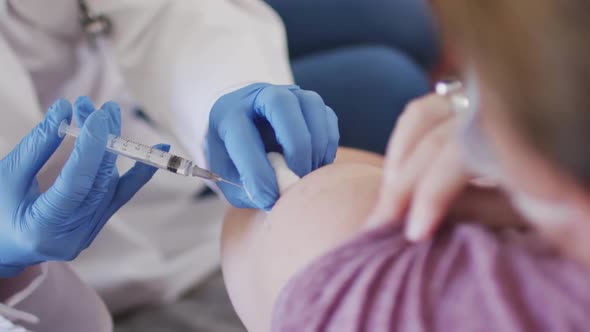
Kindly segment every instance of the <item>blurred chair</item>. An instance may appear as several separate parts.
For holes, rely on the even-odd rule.
[[[439,57],[439,41],[428,3],[423,0],[265,0],[281,15],[286,27],[290,54],[295,80],[301,87],[318,92],[339,116],[341,135],[341,145],[359,148],[379,153],[383,153],[396,120],[408,101],[427,93],[430,89],[429,71],[436,67]]]

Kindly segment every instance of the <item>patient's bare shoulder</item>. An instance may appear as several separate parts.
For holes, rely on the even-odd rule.
[[[383,156],[372,152],[350,148],[340,147],[338,151],[335,163],[357,163],[370,165],[381,168],[383,167],[384,160]]]
[[[381,178],[381,156],[349,149],[340,150],[336,163],[322,168],[306,176],[284,194],[270,213],[251,210],[230,209],[225,218],[222,242],[222,265],[229,293],[236,310],[248,328],[255,331],[268,329],[273,305],[280,291],[293,275],[316,258],[357,235],[363,227],[366,218],[376,198]]]

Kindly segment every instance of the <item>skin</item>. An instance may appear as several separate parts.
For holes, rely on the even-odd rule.
[[[378,156],[368,153],[345,150],[339,152],[335,163],[317,170],[302,179],[282,195],[271,212],[267,214],[261,211],[230,208],[225,218],[222,239],[222,267],[226,284],[233,304],[249,331],[268,331],[274,303],[281,290],[293,275],[314,259],[352,238],[364,229],[367,217],[376,198],[382,175],[380,166],[383,160]]]
[[[370,222],[368,217],[375,204],[383,176],[383,157],[362,151],[340,148],[335,164],[322,168],[306,176],[283,194],[271,212],[230,208],[225,218],[222,239],[222,267],[227,288],[236,311],[249,331],[268,331],[273,307],[279,294],[290,278],[315,259],[373,227],[382,225]],[[509,209],[497,208],[508,205],[502,197],[485,190],[474,190],[448,217],[450,222],[474,220],[491,225],[514,224],[518,217]]]
[[[459,199],[468,189],[470,180],[474,178],[465,165],[461,147],[455,134],[458,130],[460,115],[454,111],[449,99],[435,94],[431,94],[411,102],[401,116],[389,141],[385,164],[385,175],[378,202],[371,216],[371,222],[377,224],[388,221],[401,222],[407,213],[406,237],[412,241],[417,241],[430,237]]]

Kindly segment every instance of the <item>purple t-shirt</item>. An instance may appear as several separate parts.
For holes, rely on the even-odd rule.
[[[295,276],[282,291],[274,309],[272,327],[273,331],[465,331],[590,331],[590,275],[587,270],[554,252],[535,236],[508,231],[497,233],[475,225],[462,225],[444,231],[432,241],[418,244],[410,244],[404,240],[399,229],[390,224],[362,235],[316,260]]]

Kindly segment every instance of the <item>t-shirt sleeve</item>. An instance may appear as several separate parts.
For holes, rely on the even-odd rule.
[[[590,324],[590,276],[586,270],[554,252],[533,235],[509,231],[497,233],[476,225],[462,225],[444,231],[432,241],[412,245],[404,240],[399,229],[391,225],[386,225],[378,229],[365,233],[313,262],[293,278],[282,291],[274,307],[272,331],[546,331],[584,331]]]

